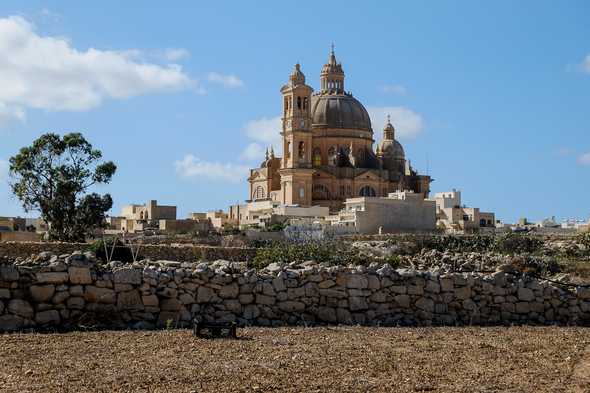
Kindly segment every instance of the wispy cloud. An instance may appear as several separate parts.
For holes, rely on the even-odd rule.
[[[408,93],[407,88],[401,85],[381,85],[379,89],[384,93],[389,94],[393,94],[401,96],[404,96]]]
[[[411,138],[416,136],[422,132],[424,128],[424,121],[421,115],[403,106],[388,106],[384,107],[367,107],[370,116],[373,129],[377,133],[386,123],[387,115],[391,115],[391,121],[396,131],[396,137],[405,138]]]
[[[581,68],[583,72],[588,73],[590,74],[590,54],[588,54],[583,61],[581,65]]]
[[[25,111],[21,107],[17,106],[9,106],[0,101],[0,128],[15,120],[24,121],[25,117]]]
[[[578,158],[578,160],[577,160],[580,165],[589,166],[590,166],[590,152],[588,152],[581,154]]]
[[[163,53],[163,57],[167,60],[172,62],[182,60],[187,58],[191,56],[190,55],[189,51],[183,48],[167,48],[169,49],[165,49]]]
[[[275,149],[281,146],[281,138],[280,134],[282,127],[281,116],[271,118],[263,117],[259,119],[248,121],[244,127],[244,131],[248,138],[253,140],[244,150],[241,155],[241,158],[248,160],[263,160],[265,148],[271,146],[275,148]]]
[[[0,103],[3,113],[2,117],[23,120],[26,108],[35,108],[56,111],[82,111],[97,107],[105,98],[122,99],[144,94],[192,88],[196,83],[176,64],[161,65],[134,60],[137,54],[135,50],[107,51],[91,48],[84,51],[73,48],[70,39],[58,37],[42,36],[36,33],[34,27],[30,22],[19,16],[0,18],[0,59],[10,59],[10,61],[0,61]],[[173,53],[177,58],[180,53]]]
[[[249,173],[249,167],[242,165],[238,165],[230,163],[224,163],[204,161],[191,154],[186,154],[183,159],[174,163],[177,174],[186,178],[206,178],[210,180],[238,183],[246,179]]]
[[[226,88],[239,88],[244,86],[244,82],[240,78],[233,74],[227,75],[222,74],[215,72],[210,72],[207,77],[207,80],[212,83],[219,84]]]

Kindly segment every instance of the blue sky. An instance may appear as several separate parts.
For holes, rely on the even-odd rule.
[[[189,212],[222,208],[248,197],[244,171],[261,161],[261,149],[277,141],[276,117],[280,114],[280,90],[296,61],[300,63],[310,85],[318,87],[320,69],[327,59],[330,43],[334,42],[346,74],[346,87],[371,111],[376,140],[380,138],[385,114],[390,113],[413,167],[434,177],[433,192],[461,188],[465,204],[496,212],[497,217],[511,222],[522,216],[537,220],[548,216],[586,218],[590,213],[590,5],[587,1],[404,2],[338,2],[336,10],[333,2],[260,2],[21,1],[3,0],[0,4],[0,215],[24,214],[6,187],[6,160],[43,133],[80,131],[120,168],[111,184],[99,190],[113,194],[115,215],[122,205],[156,199],[165,204],[177,204],[182,217]]]

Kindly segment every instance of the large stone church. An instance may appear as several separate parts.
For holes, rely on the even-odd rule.
[[[429,176],[419,175],[410,165],[406,159],[403,147],[395,138],[395,128],[388,119],[383,130],[383,138],[374,151],[374,136],[370,118],[366,108],[349,92],[345,91],[345,77],[342,65],[337,62],[333,48],[327,63],[322,67],[320,78],[320,90],[316,92],[308,85],[299,64],[295,65],[287,84],[281,88],[283,107],[281,132],[283,149],[283,157],[276,157],[272,148],[259,168],[251,169],[249,179],[250,201],[272,200],[285,205],[313,206],[317,205],[327,207],[333,212],[341,209],[346,199],[361,196],[372,197],[387,196],[390,192],[410,190],[428,197],[431,180]]]

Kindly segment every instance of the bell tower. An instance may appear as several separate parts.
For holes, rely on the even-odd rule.
[[[296,204],[302,206],[311,206],[312,184],[312,178],[313,172],[311,159],[312,155],[311,106],[311,96],[313,89],[305,83],[305,75],[301,72],[300,65],[296,64],[294,69],[289,78],[289,82],[281,89],[283,100],[282,134],[283,148],[283,157],[281,165],[281,202],[285,204]]]

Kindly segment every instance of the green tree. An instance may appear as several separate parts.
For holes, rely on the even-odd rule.
[[[49,224],[49,239],[69,242],[85,240],[86,235],[93,230],[104,226],[105,214],[112,206],[112,197],[108,194],[87,193],[92,186],[109,183],[116,170],[116,165],[110,161],[101,163],[102,153],[94,148],[80,133],[70,133],[61,137],[53,133],[47,133],[35,140],[31,146],[22,148],[18,154],[10,158],[10,185],[13,192],[21,202],[25,211],[39,211],[42,219]]]

